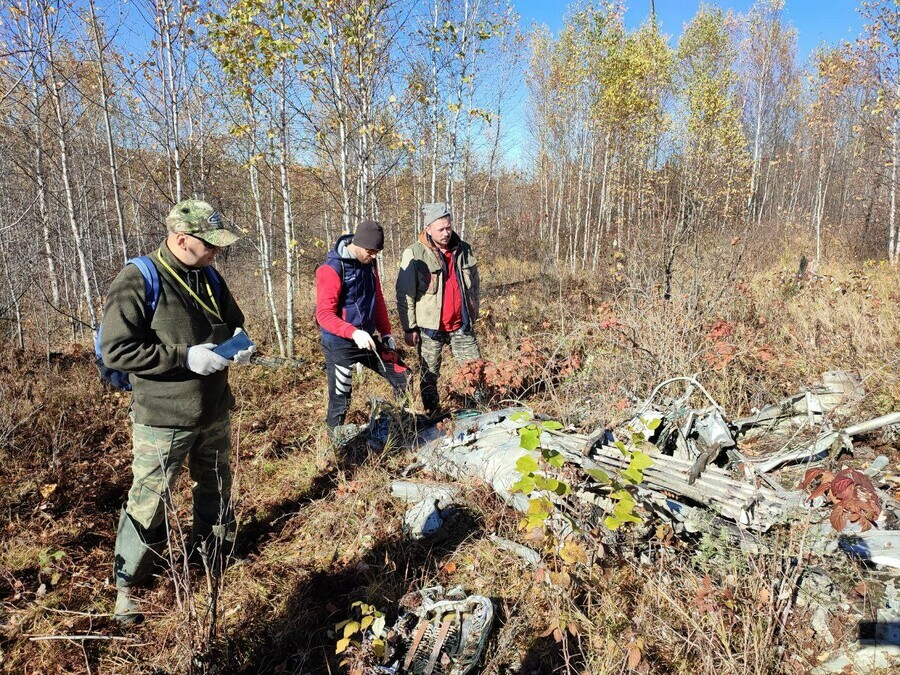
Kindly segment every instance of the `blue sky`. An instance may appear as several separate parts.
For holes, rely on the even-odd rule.
[[[798,31],[799,60],[803,64],[813,49],[823,42],[835,44],[842,40],[853,40],[859,33],[862,27],[862,20],[856,9],[860,3],[854,0],[786,0],[785,11],[788,20]],[[521,26],[527,30],[534,22],[547,25],[555,34],[562,26],[564,14],[569,3],[556,0],[513,0],[514,5],[521,18]],[[655,0],[657,16],[664,33],[671,35],[673,46],[682,31],[683,25],[691,20],[701,3],[697,0]],[[650,0],[632,0],[626,3],[627,10],[626,19],[629,26],[634,27],[649,16]],[[753,4],[752,0],[721,0],[717,2],[706,2],[726,9],[731,8],[737,13],[746,13]]]
[[[841,42],[854,40],[862,30],[863,21],[857,10],[858,0],[785,0],[785,18],[798,31],[798,63],[804,65],[813,50],[823,43],[835,45]],[[520,17],[520,26],[528,31],[534,23],[547,25],[555,35],[561,29],[569,2],[557,0],[511,0]],[[524,85],[516,93],[514,104],[508,120],[509,135],[505,146],[508,161],[521,166],[526,160],[529,142],[523,115],[528,100]],[[700,5],[700,0],[656,0],[656,13],[663,32],[670,36],[672,46],[676,45],[684,25],[694,17]],[[632,29],[649,17],[650,0],[626,0],[626,23]],[[716,5],[724,9],[733,9],[736,13],[745,14],[754,4],[753,0],[707,0],[706,4]]]

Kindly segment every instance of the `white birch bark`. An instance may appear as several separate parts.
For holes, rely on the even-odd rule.
[[[70,178],[69,153],[66,125],[63,114],[62,101],[54,49],[55,35],[50,26],[48,18],[48,12],[44,11],[42,15],[50,84],[50,90],[56,121],[57,138],[60,152],[60,167],[68,219],[78,260],[83,296],[88,314],[90,327],[95,338],[99,325],[95,304],[95,295],[91,285],[88,262],[86,258],[81,233],[81,228],[78,221],[74,201],[74,191]]]
[[[113,138],[107,90],[107,82],[104,52],[98,19],[97,18],[94,0],[89,0],[91,23],[98,64],[98,79],[104,123],[113,196],[117,219],[117,230],[124,263],[128,258],[124,213],[120,196],[120,191],[115,143]]]

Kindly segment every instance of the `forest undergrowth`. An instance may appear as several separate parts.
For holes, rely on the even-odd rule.
[[[88,344],[55,345],[48,351],[15,352],[0,365],[0,667],[8,673],[334,673],[350,669],[335,652],[334,625],[350,616],[353,601],[368,602],[392,619],[403,594],[428,585],[456,585],[493,598],[498,619],[483,658],[483,673],[804,673],[835,650],[811,630],[809,613],[792,602],[801,565],[826,563],[809,557],[802,526],[772,532],[768,554],[749,555],[718,539],[678,540],[663,528],[635,528],[583,561],[545,557],[544,567],[534,571],[490,542],[490,533],[521,540],[519,518],[482,485],[468,485],[458,521],[440,541],[408,541],[401,533],[403,505],[390,497],[390,484],[415,458],[410,448],[390,446],[379,454],[357,443],[335,453],[324,435],[325,375],[312,326],[303,324],[297,357],[309,365],[296,369],[235,368],[231,380],[238,403],[233,417],[236,508],[240,525],[235,559],[218,585],[185,564],[176,535],[167,569],[140,597],[149,610],[145,624],[124,631],[110,619],[115,595],[111,577],[116,520],[131,479],[127,395],[100,384]],[[450,406],[485,409],[520,403],[585,433],[621,420],[631,404],[668,376],[695,375],[734,418],[810,384],[826,370],[857,371],[867,392],[858,418],[900,410],[898,286],[895,269],[878,265],[841,265],[804,278],[777,268],[721,283],[686,283],[669,298],[604,274],[545,275],[535,266],[499,259],[486,264],[480,339],[485,362],[447,365],[442,383]],[[857,562],[831,558],[826,564],[857,593],[851,596],[863,613],[872,611]],[[365,372],[355,388],[350,420],[366,421],[369,398],[387,396],[386,384]],[[170,517],[175,535],[190,518],[190,481],[181,477]],[[839,643],[855,630],[836,608],[829,625]],[[265,326],[255,326],[253,301],[242,298],[251,332],[265,345]],[[882,446],[878,451],[898,460],[897,447]]]

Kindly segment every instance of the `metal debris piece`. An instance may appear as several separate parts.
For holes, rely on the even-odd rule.
[[[849,666],[854,673],[885,672],[897,672],[891,669],[900,666],[900,646],[888,645],[862,645],[855,643],[849,646],[831,660],[809,671],[813,675],[824,675],[830,673],[846,673]]]
[[[823,434],[816,442],[809,446],[786,450],[773,456],[753,460],[756,471],[769,472],[787,463],[799,461],[811,462],[820,460],[827,456],[836,445],[853,448],[850,439],[854,436],[870,432],[888,426],[900,423],[900,412],[895,412],[853,425],[838,431],[830,431]]]
[[[748,438],[770,433],[786,426],[797,426],[805,423],[820,424],[827,413],[846,414],[863,398],[864,392],[859,378],[856,374],[843,371],[829,371],[823,374],[821,383],[802,390],[776,403],[765,406],[755,414],[745,418],[734,420],[732,424],[738,433]]]
[[[504,538],[492,533],[489,536],[490,540],[499,548],[512,553],[520,557],[529,565],[536,568],[540,565],[541,557],[538,552],[528,547],[508,539]]]
[[[531,422],[527,419],[510,419],[517,412],[528,412],[523,408],[511,408],[456,422],[453,435],[434,438],[420,447],[419,456],[426,467],[459,480],[481,480],[487,482],[504,501],[523,513],[529,506],[529,495],[510,492],[510,487],[522,477],[515,464],[526,453],[538,457],[536,450],[528,453],[520,445],[519,429]],[[805,496],[800,492],[781,497],[770,488],[731,478],[725,470],[711,465],[692,485],[689,481],[694,462],[653,453],[654,465],[644,470],[643,488],[670,492],[711,508],[715,514],[753,530],[766,531],[774,524],[785,520],[792,508],[801,504]],[[540,436],[541,447],[560,452],[568,463],[587,469],[599,469],[611,473],[627,468],[628,461],[618,448],[602,445],[593,449],[589,458],[581,454],[588,439],[585,435],[544,430]],[[583,493],[576,493],[576,498],[583,497]]]
[[[862,473],[871,478],[875,477],[881,470],[888,466],[889,462],[888,458],[883,455],[880,455],[874,459],[866,469]]]
[[[453,507],[459,496],[459,487],[444,483],[419,483],[411,481],[397,481],[392,484],[392,495],[411,504],[404,517],[403,529],[405,534],[414,539],[420,539],[434,535],[455,516],[456,511]]]
[[[490,632],[493,620],[493,606],[489,598],[478,595],[466,595],[459,586],[445,592],[441,586],[421,590],[417,598],[405,597],[401,604],[408,605],[414,602],[420,604],[401,616],[389,632],[387,638],[393,663],[389,666],[375,668],[373,672],[382,674],[407,673],[418,675],[465,675],[473,670],[478,663]]]
[[[846,533],[840,535],[839,544],[842,549],[852,556],[878,564],[900,569],[900,530],[880,530],[872,529],[866,532]]]
[[[891,425],[900,425],[900,411],[835,430],[828,427],[830,414],[844,413],[864,395],[858,376],[840,370],[824,374],[822,382],[766,408],[754,416],[732,422],[706,389],[692,377],[673,378],[659,384],[638,408],[641,413],[615,431],[603,428],[590,435],[543,429],[539,439],[541,450],[559,452],[566,462],[561,471],[573,492],[563,496],[543,491],[539,494],[562,506],[567,517],[552,513],[549,525],[561,537],[575,528],[592,529],[598,512],[609,513],[614,505],[607,497],[608,489],[583,474],[596,469],[614,477],[627,468],[631,459],[616,446],[616,433],[631,451],[633,434],[641,434],[640,450],[650,456],[654,464],[642,471],[643,480],[631,490],[642,507],[667,520],[676,532],[726,532],[749,550],[762,545],[754,534],[765,532],[777,524],[799,519],[814,523],[828,519],[820,505],[809,505],[807,492],[783,488],[768,472],[791,462],[812,462],[852,445],[852,437]],[[419,433],[419,467],[468,483],[482,481],[510,506],[525,513],[533,496],[510,490],[523,477],[515,465],[526,454],[540,462],[540,449],[528,452],[521,447],[519,430],[533,421],[526,408],[511,408],[452,420]],[[882,529],[855,536],[845,532],[839,546],[851,554],[886,565],[897,566],[898,533],[884,527],[896,527],[900,506],[887,493],[878,492],[890,514],[878,524]],[[777,452],[753,458],[740,451],[738,443],[754,434],[765,434],[788,425],[795,433]],[[817,440],[803,443],[795,440],[803,429],[823,428]],[[838,549],[838,534],[829,529],[822,551],[826,554]],[[678,396],[665,398],[667,385],[684,385]],[[884,467],[886,460],[878,459],[869,468],[875,473]],[[691,407],[697,398],[703,399],[700,408]]]

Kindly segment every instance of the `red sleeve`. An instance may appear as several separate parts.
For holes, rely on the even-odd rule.
[[[328,265],[322,264],[316,271],[316,320],[322,328],[333,334],[351,340],[352,333],[356,330],[354,326],[343,319],[338,312],[338,301],[341,288],[341,280],[337,272]]]
[[[381,336],[391,334],[391,326],[377,270],[374,270],[376,287],[375,322],[376,328]]]

